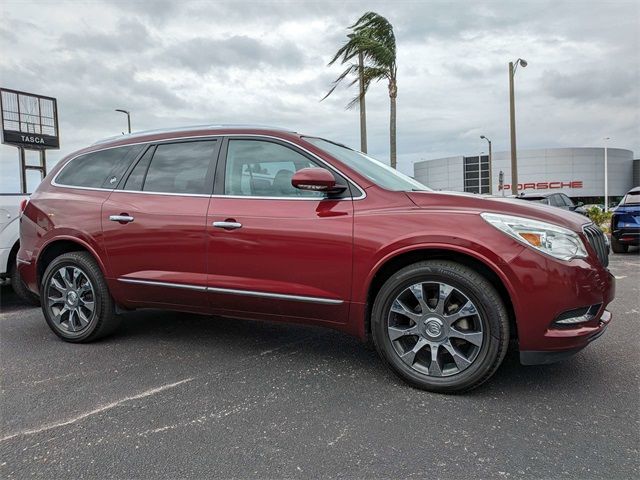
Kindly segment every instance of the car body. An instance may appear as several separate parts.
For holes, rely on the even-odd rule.
[[[530,201],[563,209],[576,212],[586,216],[587,209],[581,204],[575,204],[572,199],[565,194],[560,192],[553,192],[549,193],[523,194],[516,197],[518,199]]]
[[[0,280],[4,283],[10,283],[17,296],[32,303],[33,300],[23,284],[17,271],[16,266],[16,256],[19,249],[19,228],[20,204],[30,197],[26,194],[4,193],[0,195]]]
[[[627,253],[629,246],[636,246],[640,245],[640,187],[635,187],[628,192],[614,209],[612,213],[611,222],[611,238],[612,248],[615,253]]]
[[[153,132],[123,136],[90,146],[63,159],[33,194],[22,216],[19,268],[29,288],[43,297],[43,314],[54,332],[68,341],[89,341],[103,334],[102,317],[139,308],[159,308],[251,319],[302,323],[329,327],[373,342],[392,369],[411,384],[434,391],[462,391],[486,381],[501,362],[509,339],[517,342],[523,364],[548,363],[577,352],[603,333],[611,317],[605,306],[614,298],[614,277],[608,272],[604,235],[582,216],[520,201],[458,193],[435,192],[360,153],[333,142],[276,129],[219,126]],[[84,294],[92,310],[77,305]],[[525,232],[517,238],[506,229]],[[542,227],[546,233],[532,239]]]

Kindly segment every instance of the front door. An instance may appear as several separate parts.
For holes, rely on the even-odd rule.
[[[111,275],[111,283],[130,306],[163,306],[190,307],[197,311],[207,306],[206,287],[206,216],[213,185],[213,173],[220,143],[214,139],[151,145],[119,186],[102,206],[102,226]]]
[[[216,174],[216,190],[210,205],[207,218],[208,264],[208,284],[211,307],[218,313],[250,317],[338,323],[346,323],[351,290],[353,209],[349,189],[343,198],[326,198],[323,193],[298,190],[291,185],[291,178],[295,171],[308,167],[328,167],[295,147],[276,140],[233,138],[226,140]],[[338,183],[347,182],[333,171]]]

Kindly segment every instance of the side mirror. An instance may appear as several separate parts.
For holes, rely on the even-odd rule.
[[[580,207],[584,206],[584,202],[579,202],[575,205],[578,207]]]
[[[335,177],[326,169],[316,167],[300,169],[294,174],[291,180],[291,184],[296,188],[301,190],[322,192],[330,194],[335,194],[343,192],[347,187],[344,185],[336,185]]]

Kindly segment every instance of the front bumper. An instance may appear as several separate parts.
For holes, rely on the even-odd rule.
[[[527,248],[509,263],[512,274],[512,299],[516,317],[518,344],[523,365],[549,363],[560,360],[578,352],[602,334],[611,320],[611,313],[605,309],[615,296],[615,279],[607,269],[603,267],[593,251],[588,258],[576,259],[566,262],[549,258]],[[589,315],[577,319],[577,323],[565,322],[569,318],[585,314],[588,310]]]
[[[582,350],[592,342],[604,334],[608,325],[612,317],[610,311],[604,310],[598,326],[587,333],[585,338],[587,342],[582,346],[564,350],[548,351],[520,351],[520,361],[522,365],[538,365],[549,364],[564,360],[571,357]]]

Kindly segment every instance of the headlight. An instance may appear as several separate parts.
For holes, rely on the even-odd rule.
[[[498,229],[522,243],[561,260],[569,260],[573,258],[585,258],[587,254],[584,244],[576,232],[556,225],[527,218],[491,213],[481,213],[483,219]]]

